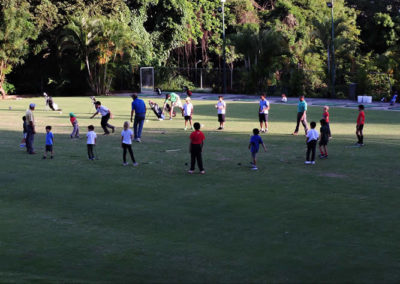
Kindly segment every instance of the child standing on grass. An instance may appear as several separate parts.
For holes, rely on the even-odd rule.
[[[192,130],[193,128],[192,123],[193,105],[192,105],[190,97],[187,97],[185,100],[186,102],[183,107],[184,111],[184,113],[185,125],[184,130],[187,130],[187,123],[188,121]]]
[[[53,159],[53,152],[54,136],[52,132],[51,131],[52,127],[51,126],[47,126],[45,127],[46,131],[46,143],[45,150],[44,154],[43,159],[46,159],[47,157],[47,152],[49,152],[51,153],[51,157],[49,158]]]
[[[97,135],[94,131],[94,127],[93,125],[89,125],[88,128],[88,132],[86,136],[87,138],[87,146],[88,158],[89,160],[93,160],[95,159],[94,152],[93,153],[94,149],[95,145],[96,145]]]
[[[259,145],[261,144],[263,147],[265,152],[266,152],[266,148],[261,137],[259,135],[259,131],[256,127],[254,130],[253,128],[253,136],[251,136],[250,141],[248,148],[250,150],[252,158],[252,163],[251,161],[252,166],[252,170],[258,170],[257,165],[256,156],[259,150]]]
[[[78,122],[75,115],[71,112],[69,115],[70,117],[70,121],[73,127],[73,130],[70,136],[72,138],[79,138],[79,127]]]
[[[328,133],[328,137],[331,138],[331,134],[329,122],[329,106],[324,106],[323,109],[322,119],[324,119],[329,132]]]
[[[195,167],[196,159],[201,174],[205,174],[205,171],[203,167],[202,155],[202,151],[204,143],[205,138],[204,134],[200,130],[200,123],[197,122],[193,124],[195,131],[191,133],[190,138],[191,143],[190,141],[189,151],[191,154],[191,166],[189,171],[188,172],[189,174],[193,174]]]
[[[24,116],[22,117],[23,123],[23,137],[20,143],[20,147],[22,148],[26,146],[27,129],[28,125],[27,127],[26,116]]]
[[[224,128],[225,120],[226,108],[226,104],[223,99],[224,98],[223,96],[219,96],[219,100],[217,104],[214,106],[217,108],[218,112],[218,121],[220,125],[218,129],[219,130],[223,130]]]
[[[364,105],[360,105],[358,106],[359,114],[357,120],[356,133],[358,140],[359,141],[355,144],[359,146],[364,146],[363,140],[364,138],[363,134],[363,130],[365,122],[365,116],[364,109]]]
[[[321,118],[320,122],[321,126],[320,131],[320,140],[319,144],[320,156],[319,154],[320,159],[328,158],[327,146],[329,139],[329,129],[327,124],[325,120]]]
[[[133,133],[131,129],[129,128],[130,126],[128,121],[125,121],[123,126],[123,130],[121,133],[121,146],[123,150],[123,166],[127,166],[128,164],[126,160],[126,155],[128,150],[133,164],[135,166],[139,165],[137,164],[135,160],[132,149],[132,145]]]
[[[313,120],[310,124],[311,129],[307,132],[306,139],[307,148],[306,159],[305,164],[315,164],[315,159],[316,145],[319,137],[319,133],[315,130],[316,124]],[[311,155],[311,160],[310,157],[310,153]]]

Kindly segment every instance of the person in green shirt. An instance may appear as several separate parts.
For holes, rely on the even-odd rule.
[[[307,136],[308,129],[308,125],[306,117],[307,108],[307,104],[305,100],[304,96],[300,96],[298,105],[297,110],[297,122],[295,130],[293,133],[293,135],[298,135],[299,127],[300,121],[304,127],[305,133]]]
[[[171,106],[169,110],[170,120],[172,120],[173,112],[174,107],[179,107],[183,115],[183,106],[180,99],[179,95],[176,94],[172,92],[172,93],[167,94],[166,97],[163,108],[163,110],[166,109],[167,103],[170,102]]]

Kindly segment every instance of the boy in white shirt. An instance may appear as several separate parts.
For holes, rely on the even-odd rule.
[[[226,104],[223,100],[223,96],[219,96],[219,100],[217,104],[214,106],[217,108],[218,112],[218,120],[220,124],[218,130],[220,130],[224,129],[225,120],[226,108]]]
[[[94,160],[95,158],[93,151],[96,143],[97,135],[94,131],[94,127],[93,125],[89,125],[88,128],[88,132],[86,136],[87,138],[87,146],[88,156],[89,160]]]
[[[123,149],[123,165],[125,166],[129,165],[128,164],[126,160],[126,155],[128,149],[132,161],[134,166],[137,166],[138,164],[135,160],[132,149],[132,145],[133,133],[131,129],[128,127],[130,126],[128,121],[125,121],[123,126],[123,130],[121,133],[121,146]]]
[[[315,164],[315,155],[317,142],[319,137],[319,133],[315,130],[316,124],[316,122],[312,121],[310,124],[311,129],[307,132],[306,139],[307,148],[306,159],[305,164]],[[310,158],[310,153],[312,154],[311,157],[311,161]]]
[[[187,97],[185,100],[186,102],[183,107],[184,113],[185,125],[184,130],[187,130],[187,123],[188,121],[192,130],[193,128],[192,123],[193,105],[192,105],[190,97]]]

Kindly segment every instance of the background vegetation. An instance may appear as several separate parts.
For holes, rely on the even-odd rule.
[[[3,0],[0,5],[0,93],[37,93],[46,91],[52,94],[76,95],[85,93],[106,94],[114,90],[138,89],[138,68],[142,66],[154,66],[160,75],[156,79],[159,86],[175,88],[184,82],[199,88],[199,72],[196,68],[204,68],[204,84],[217,92],[221,90],[222,46],[222,18],[220,0],[74,0],[70,1],[48,0]],[[304,93],[310,96],[330,96],[329,86],[330,78],[329,66],[332,62],[331,13],[325,2],[317,0],[227,0],[225,6],[227,44],[226,49],[229,78],[228,91],[252,93],[266,90],[293,95]],[[390,88],[399,84],[400,48],[400,0],[334,0],[334,12],[337,96],[342,97],[347,96],[350,83],[357,83],[357,93],[373,95],[375,99],[390,95]]]

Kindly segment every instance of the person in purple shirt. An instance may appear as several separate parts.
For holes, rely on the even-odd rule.
[[[143,100],[139,99],[137,94],[135,93],[131,96],[133,100],[131,111],[131,118],[130,120],[132,123],[133,119],[133,114],[135,114],[134,123],[134,140],[137,142],[141,142],[141,136],[144,123],[146,115],[146,106]]]
[[[253,136],[251,136],[249,145],[248,147],[251,153],[252,159],[252,163],[251,161],[252,166],[252,170],[258,170],[257,165],[256,156],[259,150],[259,145],[261,144],[263,147],[265,152],[266,152],[266,148],[261,137],[259,135],[259,131],[256,127],[254,130],[253,128]]]

